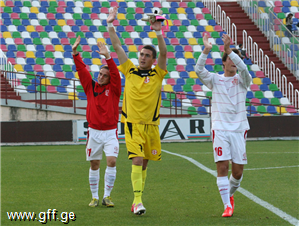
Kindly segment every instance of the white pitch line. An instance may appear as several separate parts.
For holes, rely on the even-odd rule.
[[[238,189],[239,192],[256,203],[262,206],[278,216],[291,224],[295,226],[298,226],[299,224],[299,220],[295,218],[276,207],[267,202],[262,200],[248,191],[240,187]],[[173,155],[178,156],[185,159],[189,161],[200,168],[201,169],[209,173],[215,177],[217,177],[217,175],[216,171],[212,170],[193,159],[189,157],[179,154],[170,152],[165,150],[161,150],[164,152]]]
[[[243,169],[246,170],[260,170],[275,169],[290,168],[299,167],[299,165],[294,165],[296,166],[288,166],[274,167],[259,168],[255,168]]]

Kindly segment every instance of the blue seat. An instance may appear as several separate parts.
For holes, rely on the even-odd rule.
[[[210,99],[203,99],[202,101],[202,105],[205,106],[210,106]]]
[[[78,95],[77,95],[80,100],[87,100],[86,94],[83,92],[79,92]]]
[[[16,1],[15,0],[14,5],[18,7],[23,7],[23,5],[21,1]]]
[[[196,63],[194,59],[193,58],[189,58],[186,60],[187,66],[190,65],[195,65]]]
[[[92,58],[96,58],[101,59],[100,55],[98,55],[100,54],[96,52],[92,52],[91,56]]]
[[[195,38],[202,38],[201,32],[197,32],[199,31],[195,32],[194,31],[193,36]]]
[[[15,53],[12,51],[7,51],[6,54],[7,58],[16,58]]]
[[[165,92],[161,92],[161,99],[163,100],[167,99]]]
[[[74,71],[75,73],[76,69],[76,65],[72,65],[72,71]]]
[[[16,13],[21,13],[21,11],[19,7],[13,7],[13,12]]]
[[[284,7],[291,7],[290,2],[288,1],[283,1],[282,4]]]
[[[37,86],[41,84],[41,82],[39,78],[35,78],[31,80],[31,84],[35,86]]]
[[[125,45],[122,45],[122,47],[125,52],[129,52],[128,49],[129,48]]]
[[[142,45],[143,44],[141,39],[139,38],[135,38],[134,40],[134,44],[137,45]]]
[[[57,24],[56,20],[50,20],[48,21],[50,26],[56,26]]]
[[[268,98],[262,98],[260,102],[262,104],[266,104],[264,105],[270,104],[270,102]]]
[[[64,19],[64,17],[62,13],[57,13],[56,12],[55,17],[57,20],[62,19]]]
[[[61,31],[61,32],[58,33],[58,37],[61,39],[62,38],[67,38],[67,37],[66,33]]]
[[[37,32],[31,32],[31,38],[40,38],[39,33]]]
[[[222,39],[220,38],[216,38],[216,44],[219,45],[224,45],[224,43]]]
[[[119,26],[116,27],[116,31],[120,32],[124,32],[125,30],[124,26],[119,25]]]
[[[249,71],[249,73],[252,77],[253,78],[257,77],[256,76],[254,72],[253,71]]]
[[[185,69],[187,69],[185,70],[189,72],[194,71],[194,69],[193,65],[189,64],[188,64]]]
[[[260,90],[263,91],[268,91],[269,89],[267,84],[261,84],[260,86]]]
[[[92,52],[93,51],[99,51],[99,50],[98,46],[94,45],[91,47]]]
[[[145,2],[145,7],[148,8],[153,8],[154,7],[152,3],[153,2]]]
[[[40,52],[36,52],[35,54],[36,58],[45,58],[44,54],[41,50]]]
[[[263,1],[258,1],[258,7],[267,7],[265,2]]]
[[[49,3],[46,1],[41,1],[41,7],[49,7]]]
[[[103,26],[107,26],[107,20],[102,20],[102,24]],[[117,33],[118,35],[118,32]]]
[[[204,4],[201,2],[197,2],[196,5],[196,7],[203,8],[205,8]]]
[[[67,79],[61,79],[61,84],[62,86],[66,86],[70,85],[70,81]]]
[[[5,39],[4,38],[0,38],[0,42],[2,45],[6,45]],[[1,29],[1,31],[2,31],[2,30]]]
[[[246,98],[250,99],[254,98],[254,95],[252,91],[247,91]]]
[[[70,52],[64,52],[64,58],[73,58],[72,53]]]
[[[136,20],[129,20],[129,25],[132,26],[137,26],[137,24]]]
[[[27,58],[26,61],[27,64],[30,65],[35,65],[36,63],[35,64],[35,59],[33,58]]]
[[[29,20],[27,19],[23,19],[22,21],[22,25],[25,26],[31,25]]]
[[[244,60],[243,60],[246,65],[252,65],[252,62],[250,58],[244,58]]]
[[[125,78],[122,78],[121,81],[121,85],[122,87],[125,86]]]
[[[182,78],[178,78],[176,81],[176,84],[182,86],[186,84],[185,81],[186,80]]]
[[[53,29],[52,26],[48,25],[47,24],[44,28],[46,32],[50,32],[54,30]]]
[[[176,92],[183,92],[182,86],[177,84],[178,85],[174,85],[173,88],[173,90]]]
[[[175,55],[176,60],[178,58],[185,58],[183,52],[176,52]]]
[[[186,8],[185,11],[187,14],[193,14],[194,13],[192,8]]]
[[[214,70],[212,65],[205,65],[205,67],[208,71],[212,72],[210,71],[214,71]]]
[[[92,9],[92,13],[99,14],[101,13],[99,8],[93,7]]]
[[[118,58],[113,58],[116,65],[119,66],[120,64]]]
[[[189,93],[188,91],[186,97],[191,100],[196,99],[195,93],[191,91]]]
[[[25,26],[21,25],[20,24],[17,28],[18,31],[21,32],[26,31],[26,30]],[[2,31],[3,33],[3,30],[1,30]],[[2,25],[1,28],[2,29]],[[6,31],[7,31],[7,30],[6,29]]]
[[[61,43],[60,44],[60,39],[56,38],[53,38],[51,41],[53,45],[60,45]]]
[[[65,74],[65,78],[71,79],[75,78],[74,73],[72,72],[66,72]]]
[[[179,42],[181,45],[188,45],[188,40],[185,38],[181,38]]]
[[[64,65],[63,59],[59,58],[56,58],[54,62],[56,63],[54,64],[60,65]]]
[[[90,20],[91,19],[89,15],[90,14],[84,13],[82,15],[82,20]]]
[[[102,7],[100,2],[92,2],[93,8],[101,8]]]
[[[84,57],[83,62],[87,65],[92,65],[92,63],[91,59],[85,58]]]
[[[13,52],[17,51],[16,45],[10,44],[12,45],[8,45],[7,48],[8,51],[15,51]]]
[[[164,40],[166,44],[166,45],[170,45],[170,42],[168,38],[164,38]]]
[[[170,5],[170,7],[175,8],[179,8],[179,6],[177,2],[171,2]]]
[[[276,107],[271,105],[269,106],[267,106],[267,112],[271,114],[277,114]]]
[[[33,13],[29,13],[29,19],[38,19],[37,16],[37,14]]]
[[[119,7],[118,9],[118,13],[126,14],[126,9],[124,8]]]
[[[189,76],[187,72],[186,71],[182,71],[181,73],[180,71],[180,78],[189,78]]]
[[[125,2],[119,2],[119,7],[123,8],[127,8],[127,3]],[[146,5],[146,7],[147,7],[147,6]]]
[[[146,26],[148,25],[144,26],[144,31],[147,32],[151,32],[152,31],[150,27],[151,26]]]
[[[255,106],[248,106],[247,108],[247,112],[249,115],[252,114],[257,114],[257,110],[256,110]]]
[[[262,79],[263,84],[270,85],[271,84],[271,80],[268,78],[266,77]]]
[[[179,30],[177,26],[170,26],[170,31],[174,32],[178,32]]]
[[[144,13],[152,13],[152,8],[147,8],[149,7],[145,8],[144,9]]]
[[[170,32],[172,31],[166,33],[167,38],[176,38],[175,34],[173,33],[175,32]]]
[[[209,19],[208,24],[212,26],[216,26],[218,24],[214,21],[216,20],[210,20]]]
[[[196,18],[194,14],[187,14],[188,21],[189,20],[196,20]]]
[[[66,88],[63,86],[57,86],[57,92],[60,93],[67,93]]]
[[[9,14],[4,12],[3,14],[2,12],[2,19],[11,19],[11,18]],[[1,29],[1,31],[2,31],[2,30]]]
[[[47,7],[40,7],[39,10],[40,13],[44,13],[47,14],[48,12]],[[45,2],[44,0],[43,2]]]
[[[280,91],[274,91],[274,97],[279,98],[279,99],[283,97],[282,92]]]
[[[139,34],[140,38],[148,38],[148,33],[146,32],[140,32],[140,36]]]
[[[189,20],[182,20],[182,26],[189,26],[190,24]]]
[[[79,26],[75,26],[77,25],[71,27],[71,28],[73,32],[80,32],[80,30]]]
[[[66,7],[65,10],[66,13],[69,13],[74,14],[73,8],[71,7]],[[69,2],[69,1],[68,0],[68,2]]]
[[[87,39],[85,38],[81,38],[80,44],[83,45],[88,45]]]
[[[84,25],[83,20],[76,20],[75,23],[77,26],[81,26]]]
[[[62,72],[63,71],[60,65],[55,64],[54,66],[53,64],[53,71],[60,72]]]
[[[112,45],[111,39],[109,38],[106,39],[106,44],[111,45]]]
[[[222,30],[219,34],[221,38],[223,34],[227,34],[227,32],[223,31]]]
[[[298,45],[294,44],[292,44],[291,46],[290,44],[290,49],[293,51],[298,51],[299,49]]]
[[[27,65],[24,66],[24,71],[29,72],[30,72],[34,71],[32,66],[27,64]]]
[[[172,100],[172,106],[181,107],[182,107],[182,103],[181,100],[177,99],[176,100]]]
[[[207,115],[208,114],[205,107],[204,106],[200,106],[199,108],[198,106],[197,113],[200,115]]]
[[[205,31],[205,27],[200,25],[197,26],[197,31],[200,32],[204,32]]]
[[[177,14],[177,12],[176,8],[169,8],[169,13],[172,14]]]
[[[85,35],[86,38],[94,38],[93,33],[91,32],[86,32]]]
[[[142,14],[137,14],[139,13],[135,14],[135,19],[137,20],[141,20],[139,19],[143,18]]]
[[[11,19],[4,19],[4,22],[3,22],[5,26],[13,25],[12,24]],[[1,31],[2,31],[2,30],[1,29]]]
[[[36,93],[36,86],[34,85],[28,85],[27,88],[27,92],[30,93]]]
[[[218,65],[222,65],[223,63],[222,64],[222,59],[220,58],[216,58],[215,60],[215,64]]]
[[[203,84],[198,77],[195,82],[197,84],[202,86]]]
[[[97,32],[98,30],[96,26],[93,25],[89,27],[90,32]]]
[[[64,47],[64,51],[68,52],[72,52],[72,47],[69,45],[64,45],[63,49]]]
[[[182,46],[178,45],[175,46],[175,51],[178,52],[184,52],[184,50]],[[169,31],[168,33],[170,33]]]
[[[67,1],[66,4],[67,7],[73,7],[71,8],[75,7],[75,5],[73,1]]]

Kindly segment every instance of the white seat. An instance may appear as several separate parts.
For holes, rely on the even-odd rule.
[[[291,105],[291,104],[288,98],[284,97],[280,99],[280,101],[281,105],[286,106]]]
[[[9,25],[7,28],[9,32],[13,32],[17,31],[17,29],[15,25]]]
[[[53,71],[52,67],[53,66],[47,64],[43,65],[43,70],[47,72],[49,71]]]
[[[27,90],[25,86],[23,85],[18,85],[15,87],[15,91],[18,93],[27,93]]]
[[[100,13],[99,19],[100,18],[102,20],[106,20],[107,18],[107,14]]]
[[[77,13],[82,14],[83,12],[81,7],[76,7],[73,9],[74,13]],[[106,14],[105,13],[105,15],[106,15]]]
[[[35,45],[27,45],[26,47],[27,51],[31,51],[36,52],[36,50]]]
[[[65,88],[68,94],[69,93],[74,92],[74,86],[73,85],[69,85],[65,87]]]
[[[22,7],[21,10],[22,13],[28,13],[29,15],[30,11],[29,7]]]
[[[136,8],[136,6],[135,2],[127,2],[128,9],[129,8]]]
[[[25,65],[26,63],[24,58],[16,58],[16,63],[21,65]],[[26,77],[26,76],[25,75],[25,77]]]
[[[291,43],[289,37],[282,37],[281,41],[283,44],[287,43]]]
[[[291,13],[295,13],[299,11],[297,7],[296,6],[292,6],[289,8]]]
[[[265,1],[267,7],[273,7],[274,6],[274,2],[272,1]]]
[[[202,49],[200,45],[196,45],[192,46],[194,52],[202,52]]]
[[[203,92],[206,92],[204,93],[211,91],[207,86],[203,85],[202,88]]]
[[[96,45],[97,43],[95,38],[88,38],[87,41],[89,45]]]
[[[131,32],[130,34],[131,38],[140,38],[139,33],[137,32]]]
[[[64,25],[62,28],[63,31],[66,32],[71,32],[72,31],[70,26],[68,25]]]
[[[55,58],[64,58],[62,52],[55,51],[53,54]]]
[[[290,113],[284,113],[281,115],[288,116],[293,115]]]
[[[91,68],[91,71],[95,72],[99,72],[100,70],[98,65],[91,65],[90,70]]]
[[[189,25],[187,28],[189,32],[196,32],[197,30],[195,26],[193,25]]]
[[[166,79],[163,79],[162,83],[162,87],[163,86],[167,84],[165,80]]]
[[[39,13],[38,12],[37,17],[39,20],[43,19],[47,19],[45,14],[43,13]]]
[[[47,71],[49,72],[46,72],[46,76],[48,77],[55,78],[55,74],[51,71]]]
[[[185,67],[186,63],[186,60],[183,58],[178,58],[176,61],[178,66],[179,65],[184,65]]]
[[[65,64],[68,65],[74,65],[73,59],[69,58],[65,58],[64,61]]]
[[[179,73],[175,71],[173,71],[169,73],[170,77],[173,78],[177,78],[175,79],[180,78]]]
[[[42,43],[45,45],[51,45],[51,40],[48,38],[42,38]]]
[[[84,7],[83,2],[79,1],[76,1],[75,3],[75,7],[78,7],[83,8]]]
[[[93,20],[93,25],[96,26],[101,26],[102,25],[101,20],[97,19]]]
[[[260,71],[261,70],[257,64],[253,64],[252,66],[251,64],[251,70],[254,71]]]
[[[36,19],[32,19],[31,21],[31,25],[36,26],[40,25],[38,20]]]
[[[26,38],[31,38],[30,33],[26,31],[22,31],[24,32],[21,32],[21,36],[23,39]]]
[[[15,44],[14,39],[12,38],[6,38],[5,41],[7,45],[14,44]]]
[[[95,32],[94,35],[95,38],[103,38],[102,33],[100,32]]]
[[[68,13],[65,13],[64,15],[64,19],[67,20],[73,20],[73,18],[72,14]]]
[[[261,18],[264,19],[268,19],[269,17],[267,13],[261,13]]]
[[[191,32],[189,30],[188,32],[184,32],[184,37],[190,39],[188,38],[193,38],[193,36]]]
[[[53,39],[54,38],[58,38],[57,32],[52,31],[48,33],[49,37],[49,38]]]
[[[138,59],[134,58],[130,60],[132,61],[132,63],[136,66],[140,65],[139,64]]]
[[[211,55],[213,59],[221,58],[220,59],[222,58],[220,52],[212,52]]]
[[[195,93],[197,94],[196,95],[197,99],[206,99],[205,93],[203,91],[199,91]]]
[[[182,106],[187,107],[188,107],[192,106],[191,101],[190,99],[182,99]]]
[[[162,2],[162,8],[170,8],[170,3],[165,1],[166,2]]]
[[[212,44],[212,45],[216,45],[215,39],[213,38],[208,38],[208,42]]]
[[[207,20],[203,19],[202,18],[199,22],[199,25],[203,26],[207,26],[208,24]]]
[[[31,2],[32,7],[35,7],[40,8],[41,6],[39,1],[32,1],[32,4]]]
[[[146,24],[146,22],[141,20],[138,20],[137,23],[139,26],[145,26]]]
[[[273,92],[271,91],[265,91],[264,93],[264,97],[270,99],[270,98],[274,98]]]
[[[197,8],[193,8],[194,15],[195,14],[202,14],[202,12],[201,8],[195,7]]]
[[[144,38],[143,40],[143,44],[146,45],[152,45],[152,42],[150,38]]]
[[[186,20],[187,19],[186,14],[178,14],[178,19],[181,20]]]

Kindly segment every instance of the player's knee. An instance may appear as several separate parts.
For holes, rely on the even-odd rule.
[[[111,158],[108,159],[107,157],[107,166],[111,167],[115,167],[116,165],[116,158],[109,157]]]

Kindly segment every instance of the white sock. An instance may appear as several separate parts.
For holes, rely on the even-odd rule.
[[[235,179],[232,175],[232,173],[229,180],[230,190],[230,195],[231,197],[240,186],[241,180],[242,182],[243,174],[239,180]]]
[[[96,170],[92,170],[90,167],[89,172],[89,179],[90,189],[92,194],[92,198],[94,198],[99,199],[98,192],[98,188],[100,176],[100,169]]]
[[[226,209],[226,207],[228,207],[232,208],[230,201],[229,190],[229,181],[227,176],[223,177],[217,177],[217,184],[222,200],[224,205],[224,209]]]
[[[108,167],[108,165],[105,171],[105,181],[104,194],[103,198],[108,197],[106,196],[110,196],[110,194],[113,188],[116,177],[116,167]]]

